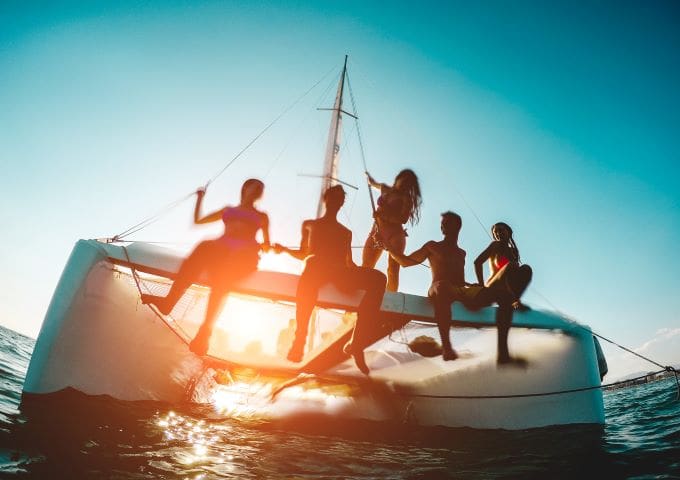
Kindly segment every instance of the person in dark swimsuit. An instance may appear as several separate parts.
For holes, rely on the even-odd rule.
[[[454,360],[459,357],[450,342],[450,329],[452,321],[451,305],[453,301],[461,301],[466,307],[475,310],[498,302],[499,307],[496,316],[498,331],[498,345],[497,362],[501,364],[513,362],[518,363],[522,360],[510,357],[507,345],[507,334],[512,318],[511,294],[507,291],[502,274],[485,286],[475,285],[465,282],[464,269],[466,252],[458,246],[458,238],[462,223],[461,216],[449,211],[442,214],[441,227],[444,239],[440,241],[430,241],[408,256],[395,251],[390,251],[390,255],[402,266],[407,267],[419,264],[428,260],[431,267],[432,283],[428,292],[432,304],[442,343],[442,355],[445,360]]]
[[[262,196],[265,185],[258,179],[249,179],[242,185],[240,205],[233,207],[229,206],[204,216],[200,213],[205,190],[198,190],[194,214],[194,224],[204,224],[223,220],[225,227],[225,232],[220,238],[200,242],[182,264],[171,288],[166,296],[142,294],[142,303],[155,305],[162,314],[168,315],[190,285],[198,281],[202,274],[206,274],[207,283],[211,288],[205,319],[190,345],[190,350],[199,355],[206,354],[222,300],[228,293],[233,284],[257,269],[260,249],[269,249],[269,220],[266,214],[256,209],[255,204]],[[258,244],[256,236],[260,230],[263,235],[263,245]]]
[[[377,201],[377,208],[374,215],[375,221],[363,248],[362,257],[362,267],[374,268],[383,251],[389,249],[401,253],[405,252],[406,239],[407,235],[403,225],[409,222],[413,226],[419,221],[420,211],[422,201],[418,179],[415,173],[409,169],[404,169],[396,177],[393,186],[378,182],[366,172],[369,184],[374,188],[379,189],[381,194]],[[400,266],[391,256],[388,260],[387,277],[387,291],[397,291],[399,283],[399,270]]]
[[[475,259],[475,271],[479,285],[484,285],[483,263],[489,260],[491,274],[487,284],[494,281],[495,277],[503,272],[505,278],[508,283],[507,288],[512,292],[513,300],[512,305],[514,309],[524,311],[530,309],[519,300],[533,277],[530,265],[521,265],[519,252],[513,237],[513,232],[510,226],[502,221],[492,226],[491,231],[494,239],[484,251]]]
[[[287,357],[291,362],[298,362],[302,360],[308,332],[309,321],[317,299],[319,289],[323,284],[332,283],[343,291],[364,290],[365,293],[358,308],[358,314],[351,341],[345,347],[345,352],[352,355],[358,368],[365,374],[370,373],[362,352],[366,346],[366,333],[370,328],[370,321],[376,321],[385,290],[386,276],[375,269],[356,266],[352,258],[351,249],[352,232],[337,221],[337,215],[345,200],[345,192],[339,184],[326,190],[323,197],[326,209],[324,215],[319,218],[304,221],[302,225],[302,236],[299,249],[293,249],[276,244],[273,248],[278,252],[285,252],[305,262],[304,269],[299,279],[296,296],[296,328],[294,340]]]
[[[503,292],[503,302],[499,302],[499,308],[497,316],[498,338],[498,364],[513,364],[524,366],[527,362],[522,358],[511,357],[508,350],[507,340],[512,320],[513,310],[524,311],[530,309],[519,300],[532,279],[532,270],[530,266],[520,264],[520,255],[513,237],[513,232],[510,226],[500,221],[491,227],[492,234],[494,239],[489,245],[475,260],[475,271],[479,286],[485,285],[490,288],[497,286]],[[491,276],[484,284],[483,263],[489,259]]]

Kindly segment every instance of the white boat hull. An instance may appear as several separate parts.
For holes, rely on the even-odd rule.
[[[569,423],[605,423],[601,389],[551,395],[511,397],[517,395],[544,393],[600,386],[600,377],[592,335],[587,328],[553,314],[538,311],[516,314],[512,325],[525,328],[513,328],[510,337],[510,350],[529,359],[528,369],[498,368],[495,363],[494,308],[470,312],[456,302],[454,310],[455,325],[490,328],[455,346],[464,354],[454,362],[445,362],[440,358],[425,358],[407,351],[389,352],[389,341],[380,341],[366,352],[372,379],[393,394],[380,398],[370,395],[353,398],[344,414],[351,416],[381,418],[400,416],[423,425],[465,426],[469,427],[519,429]],[[139,292],[129,276],[121,275],[113,266],[130,262],[140,269],[170,276],[178,270],[181,258],[163,249],[137,244],[124,248],[90,240],[77,243],[65,268],[45,318],[29,367],[24,386],[25,394],[46,394],[70,387],[91,395],[107,395],[124,400],[156,400],[179,402],[198,398],[192,388],[206,370],[204,360],[190,353],[185,341],[194,333],[198,318],[183,331],[172,328],[139,301]],[[297,276],[272,272],[256,272],[236,289],[240,292],[283,301],[294,300]],[[381,310],[403,318],[432,319],[432,308],[424,297],[387,292]],[[353,309],[361,293],[346,295],[327,285],[320,294],[320,306]],[[325,372],[332,377],[363,378],[349,360]],[[283,372],[294,372],[294,365],[280,358],[272,366]],[[272,367],[271,361],[260,364],[253,360],[253,367]],[[506,398],[451,398],[501,396]]]

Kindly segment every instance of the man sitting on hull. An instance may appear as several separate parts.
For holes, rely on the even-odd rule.
[[[331,283],[343,291],[364,290],[365,293],[358,308],[358,314],[351,341],[345,347],[345,352],[352,355],[358,368],[366,375],[369,371],[364,358],[363,350],[366,346],[366,335],[370,328],[370,322],[377,322],[380,306],[385,292],[386,276],[375,269],[356,266],[352,258],[351,249],[352,232],[337,221],[337,215],[345,200],[345,192],[339,184],[327,189],[324,193],[325,214],[319,218],[304,221],[302,225],[302,237],[299,249],[292,249],[278,245],[273,246],[276,251],[284,251],[297,258],[305,261],[305,266],[299,280],[296,296],[296,328],[294,341],[287,357],[289,361],[298,362],[302,360],[308,332],[309,320],[318,296],[319,288],[326,283]]]
[[[449,333],[452,321],[451,305],[453,301],[460,301],[469,309],[477,309],[497,302],[499,306],[496,316],[498,332],[498,345],[497,360],[498,364],[517,363],[524,363],[523,359],[517,359],[510,356],[507,343],[508,332],[512,321],[513,310],[512,306],[513,298],[507,287],[502,274],[486,287],[465,283],[464,270],[466,252],[458,246],[458,238],[462,223],[461,216],[449,211],[442,214],[441,227],[444,239],[440,241],[430,241],[408,256],[393,251],[389,252],[399,264],[405,267],[416,265],[428,260],[431,267],[432,281],[428,294],[434,306],[435,316],[442,342],[442,355],[445,360],[455,360],[458,356],[451,344]]]

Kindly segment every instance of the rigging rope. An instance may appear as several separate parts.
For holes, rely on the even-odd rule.
[[[155,315],[158,318],[184,343],[189,346],[189,336],[183,329],[179,323],[175,322],[178,325],[176,330],[161,313],[151,304],[145,304]],[[143,294],[141,286],[141,281],[132,261],[129,256],[127,249],[124,245],[121,245],[130,269],[140,297]]]
[[[322,82],[326,79],[331,72],[335,70],[334,66],[313,85],[288,106],[276,117],[270,122],[249,142],[215,174],[205,183],[203,189],[207,189],[209,185],[215,181],[220,176],[260,138],[275,124],[301,101]],[[123,238],[139,231],[158,221],[160,218],[195,194],[195,190],[168,204],[156,213],[109,239],[111,243],[122,241]]]
[[[168,204],[157,212],[149,217],[132,226],[120,233],[108,239],[110,243],[121,241],[123,237],[125,237],[135,233],[145,228],[159,220],[160,218],[192,196],[193,196],[195,192],[185,195],[178,199]]]
[[[357,134],[364,171],[367,176],[367,182],[370,200],[373,213],[375,214],[376,210],[375,203],[373,195],[372,188],[368,179],[368,170],[367,165],[361,132],[356,104],[351,85],[350,78],[348,73],[346,73],[347,83],[353,110]]]
[[[247,150],[265,133],[287,113],[301,101],[333,71],[336,69],[333,67],[320,79],[290,105],[286,108],[262,130],[240,151],[221,169],[206,182],[204,188],[206,188],[220,176]]]
[[[420,394],[401,392],[396,393],[402,396],[416,398],[431,398],[454,399],[496,399],[519,398],[537,397],[548,396],[602,389],[622,384],[636,381],[641,379],[646,378],[650,375],[656,375],[668,370],[664,369],[627,380],[623,380],[606,384],[586,387],[546,392],[522,394],[494,395],[442,395]],[[676,383],[678,382],[676,373]]]

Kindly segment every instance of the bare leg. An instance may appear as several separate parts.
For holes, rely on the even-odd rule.
[[[450,331],[452,320],[451,308],[453,296],[448,292],[443,282],[436,282],[431,287],[428,293],[434,306],[435,316],[442,344],[442,356],[444,360],[454,360],[459,357],[456,352],[452,347],[450,339]]]
[[[181,297],[189,286],[195,281],[206,266],[210,264],[216,250],[222,248],[214,241],[204,241],[199,244],[183,262],[173,284],[165,297],[147,294],[141,294],[141,300],[143,304],[154,304],[162,314],[166,315],[170,313],[177,302]]]
[[[512,305],[507,304],[503,304],[498,307],[496,316],[496,320],[498,332],[497,343],[497,364],[502,365],[507,365],[509,364],[521,367],[526,367],[528,362],[524,359],[519,357],[512,357],[509,352],[508,345],[508,337],[513,315],[513,310]]]
[[[376,248],[374,241],[370,234],[364,245],[362,253],[362,267],[374,268],[381,255],[383,251],[381,248]]]
[[[387,283],[386,290],[394,292],[398,291],[400,266],[391,256],[388,257],[387,278]],[[400,254],[404,254],[406,239],[404,234],[399,233],[394,235],[390,239],[390,243],[393,249]]]
[[[296,327],[294,339],[290,350],[287,356],[288,360],[296,363],[301,361],[304,355],[304,348],[306,343],[310,318],[313,311],[319,288],[316,269],[314,265],[309,262],[299,279],[296,296]]]
[[[496,314],[496,321],[498,333],[497,338],[497,357],[498,363],[505,363],[509,362],[510,358],[507,341],[512,318],[512,311],[507,306],[498,307]]]
[[[369,335],[371,328],[380,328],[375,324],[378,319],[380,307],[384,296],[386,281],[385,275],[374,269],[361,267],[348,269],[345,274],[345,278],[339,279],[340,283],[351,284],[354,288],[363,289],[365,293],[359,306],[356,324],[350,341],[345,347],[345,352],[352,355],[357,366],[362,373],[368,376],[369,370],[364,357],[364,350],[367,346]]]
[[[515,300],[512,305],[515,310],[524,311],[529,310],[529,307],[521,302],[521,297],[524,292],[531,281],[533,274],[531,267],[528,265],[521,265],[513,269],[512,274],[508,280],[509,288]]]
[[[228,294],[227,290],[213,289],[210,294],[206,311],[206,316],[195,337],[190,344],[190,350],[198,355],[206,355],[209,349],[210,340],[218,315],[223,299]]]

